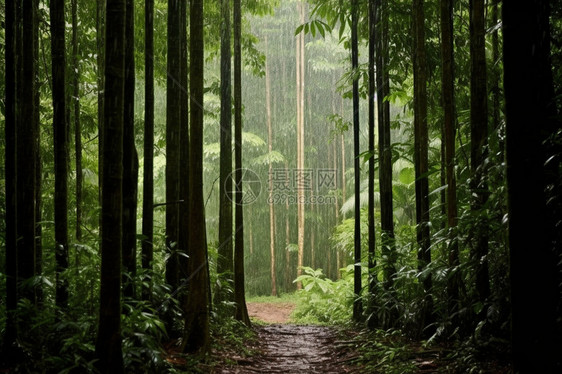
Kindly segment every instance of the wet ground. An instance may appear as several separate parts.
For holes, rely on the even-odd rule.
[[[351,364],[356,354],[337,344],[342,339],[333,328],[321,326],[307,326],[288,324],[290,312],[294,309],[294,305],[285,305],[260,303],[248,306],[250,316],[263,322],[276,324],[255,327],[258,336],[257,347],[258,354],[248,358],[232,358],[237,362],[227,367],[217,368],[215,372],[224,374],[267,373],[312,374],[319,373],[328,374],[359,373],[358,369]]]

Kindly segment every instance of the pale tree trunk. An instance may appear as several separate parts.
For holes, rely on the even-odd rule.
[[[305,46],[304,33],[300,33],[297,37],[296,54],[296,60],[297,74],[296,78],[297,94],[297,168],[296,173],[303,173],[304,165],[304,109],[305,97],[304,93],[305,81]],[[304,255],[305,219],[305,205],[300,202],[304,200],[305,194],[303,186],[300,187],[297,179],[297,225],[298,231],[297,235],[298,251],[297,277],[302,274],[302,270]],[[299,21],[302,25],[305,21],[305,4],[301,1],[296,3],[299,16]],[[302,289],[302,283],[297,281],[297,289]]]
[[[270,239],[270,265],[271,287],[271,296],[277,296],[277,289],[275,251],[275,216],[274,205],[271,200],[271,197],[273,193],[273,166],[270,158],[268,167],[269,171],[269,192],[270,196],[269,211]],[[273,139],[271,104],[271,90],[270,73],[267,53],[268,47],[268,41],[266,36],[265,40],[266,50],[265,77],[266,89],[266,118],[268,130],[268,150],[270,155],[273,149],[272,145]]]

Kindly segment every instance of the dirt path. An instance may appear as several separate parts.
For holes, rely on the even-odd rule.
[[[290,314],[292,313],[296,306],[294,303],[285,302],[283,303],[247,303],[248,312],[250,317],[266,323],[281,324],[285,324],[290,322]]]
[[[350,365],[354,353],[337,346],[338,337],[336,331],[330,327],[318,326],[306,326],[290,324],[278,324],[287,322],[294,305],[259,303],[248,305],[250,316],[265,322],[272,322],[277,324],[255,327],[258,337],[258,355],[247,358],[233,358],[236,364],[221,368],[215,372],[224,374],[267,373],[313,374],[318,373],[326,374],[359,373],[358,369]]]

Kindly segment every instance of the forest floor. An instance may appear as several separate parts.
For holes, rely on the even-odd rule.
[[[342,339],[339,332],[334,328],[322,326],[310,326],[290,324],[290,315],[296,306],[292,303],[248,303],[249,314],[254,322],[254,329],[258,338],[253,342],[248,342],[249,349],[253,354],[242,357],[235,354],[230,357],[221,357],[222,364],[213,368],[212,373],[233,374],[256,373],[321,373],[325,374],[348,373],[360,373],[359,368],[350,363],[358,355],[351,350],[337,344]]]

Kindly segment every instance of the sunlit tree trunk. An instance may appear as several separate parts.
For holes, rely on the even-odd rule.
[[[104,115],[103,182],[102,200],[101,275],[99,321],[96,347],[97,365],[101,373],[124,373],[121,343],[121,266],[122,240],[123,164],[124,97],[125,75],[125,21],[126,15],[125,0],[108,1],[106,13],[107,29],[105,44],[105,83],[104,92],[105,96]]]
[[[429,215],[428,158],[428,135],[427,112],[427,67],[425,46],[424,17],[424,0],[413,0],[413,19],[414,41],[413,57],[414,69],[414,108],[415,148],[414,155],[415,173],[417,237],[418,249],[418,268],[420,272],[424,271],[431,261]],[[432,274],[427,274],[422,280],[424,291],[424,304],[421,311],[422,315],[422,329],[432,323],[433,306],[432,287]]]
[[[134,115],[135,81],[134,36],[134,0],[126,0],[125,53],[125,77],[124,98],[123,171],[123,235],[122,260],[125,273],[123,275],[124,297],[135,298],[135,289],[134,282],[136,274],[136,224],[138,181],[138,160],[135,146]]]
[[[285,275],[285,284],[286,290],[290,290],[292,286],[291,265],[291,253],[289,245],[291,244],[290,218],[290,207],[289,202],[290,201],[286,200],[285,205]],[[285,160],[285,175],[288,177],[285,183],[289,184],[289,169],[288,162],[289,161]]]
[[[180,0],[168,0],[167,68],[166,115],[166,165],[165,169],[166,189],[166,247],[169,255],[166,265],[166,281],[175,291],[179,284],[178,276],[179,262],[177,254],[179,219],[179,175],[180,141],[180,100],[181,96],[180,77],[181,70],[180,65],[181,54],[180,49]]]
[[[153,214],[154,196],[154,104],[154,0],[147,0],[145,3],[145,106],[144,129],[144,150],[143,191],[142,252],[141,263],[146,276],[143,280],[142,297],[143,300],[150,300],[152,291],[152,277],[153,243],[154,237],[153,230],[154,212]]]
[[[296,75],[297,97],[297,167],[296,174],[303,172],[304,166],[304,107],[305,99],[304,95],[305,79],[305,73],[304,58],[305,50],[304,33],[300,33],[297,37],[296,48],[296,67],[297,71]],[[303,186],[299,186],[297,181],[297,197],[298,201],[297,208],[297,239],[298,249],[297,272],[297,277],[301,275],[304,257],[305,220],[305,205],[300,202],[304,200],[305,192]],[[305,4],[301,1],[297,1],[297,8],[300,24],[305,23]],[[302,289],[302,283],[297,281],[297,289]]]
[[[560,170],[560,158],[553,157],[544,141],[560,132],[560,118],[555,106],[550,54],[550,39],[551,35],[549,21],[550,1],[534,0],[523,3],[508,1],[503,2],[503,50],[506,121],[506,141],[507,183],[509,218],[510,269],[512,318],[511,323],[512,357],[515,373],[556,373],[562,365],[560,353],[562,349],[562,338],[559,326],[560,310],[556,308],[560,300],[560,287],[557,277],[560,249],[552,246],[552,235],[555,223],[548,215],[548,180],[551,176],[547,158]]]
[[[275,251],[275,216],[274,205],[271,201],[271,195],[273,192],[273,166],[270,158],[268,166],[269,172],[269,187],[270,201],[269,206],[270,248],[270,265],[271,287],[271,296],[277,296],[277,289]],[[273,139],[271,103],[271,81],[267,52],[267,37],[265,38],[266,50],[265,75],[266,93],[265,91],[266,99],[266,117],[268,132],[268,149],[270,156],[273,149],[272,145]]]
[[[243,197],[242,193],[243,189],[242,150],[242,62],[241,38],[242,18],[241,0],[234,0],[233,9],[234,45],[234,95],[235,167],[235,189],[236,193],[235,198],[235,238],[234,261],[234,279],[236,310],[235,318],[243,323],[247,326],[251,325],[248,313],[245,297],[244,251],[244,228]]]
[[[361,295],[362,285],[361,274],[362,270],[361,261],[361,238],[360,215],[360,162],[359,158],[360,148],[359,93],[359,80],[358,75],[354,74],[353,85],[353,120],[354,142],[354,172],[355,178],[354,182],[355,198],[354,251],[354,289],[355,297],[353,305],[353,320],[360,321],[362,317],[362,306]],[[352,68],[355,73],[358,68],[358,0],[352,0],[351,5],[352,12],[351,33],[351,51]]]
[[[471,181],[470,186],[472,197],[471,209],[477,214],[475,225],[474,240],[472,250],[476,271],[476,287],[479,302],[484,303],[490,294],[488,263],[487,255],[489,238],[487,216],[485,206],[489,196],[487,176],[487,168],[485,164],[488,154],[488,103],[485,39],[485,20],[484,15],[485,9],[484,0],[470,0],[470,52],[471,60],[470,108],[471,138]]]
[[[203,12],[203,0],[193,0],[190,4],[190,70],[189,80],[190,84],[190,151],[189,194],[190,198],[188,203],[189,217],[188,226],[190,227],[188,252],[189,258],[189,265],[188,269],[190,277],[188,284],[187,296],[183,302],[184,320],[184,332],[182,346],[182,352],[208,352],[210,340],[209,332],[210,299],[206,229],[205,224],[205,211],[203,191],[203,119],[204,109],[203,105],[204,87],[204,35]]]
[[[55,165],[55,251],[57,280],[56,281],[56,306],[64,311],[68,301],[68,286],[66,281],[63,277],[63,273],[68,267],[68,163],[67,159],[68,153],[68,145],[66,115],[66,100],[65,89],[66,85],[65,72],[66,67],[65,44],[65,31],[64,0],[52,0],[50,3],[52,71],[53,83],[53,100],[54,112],[53,117]]]

